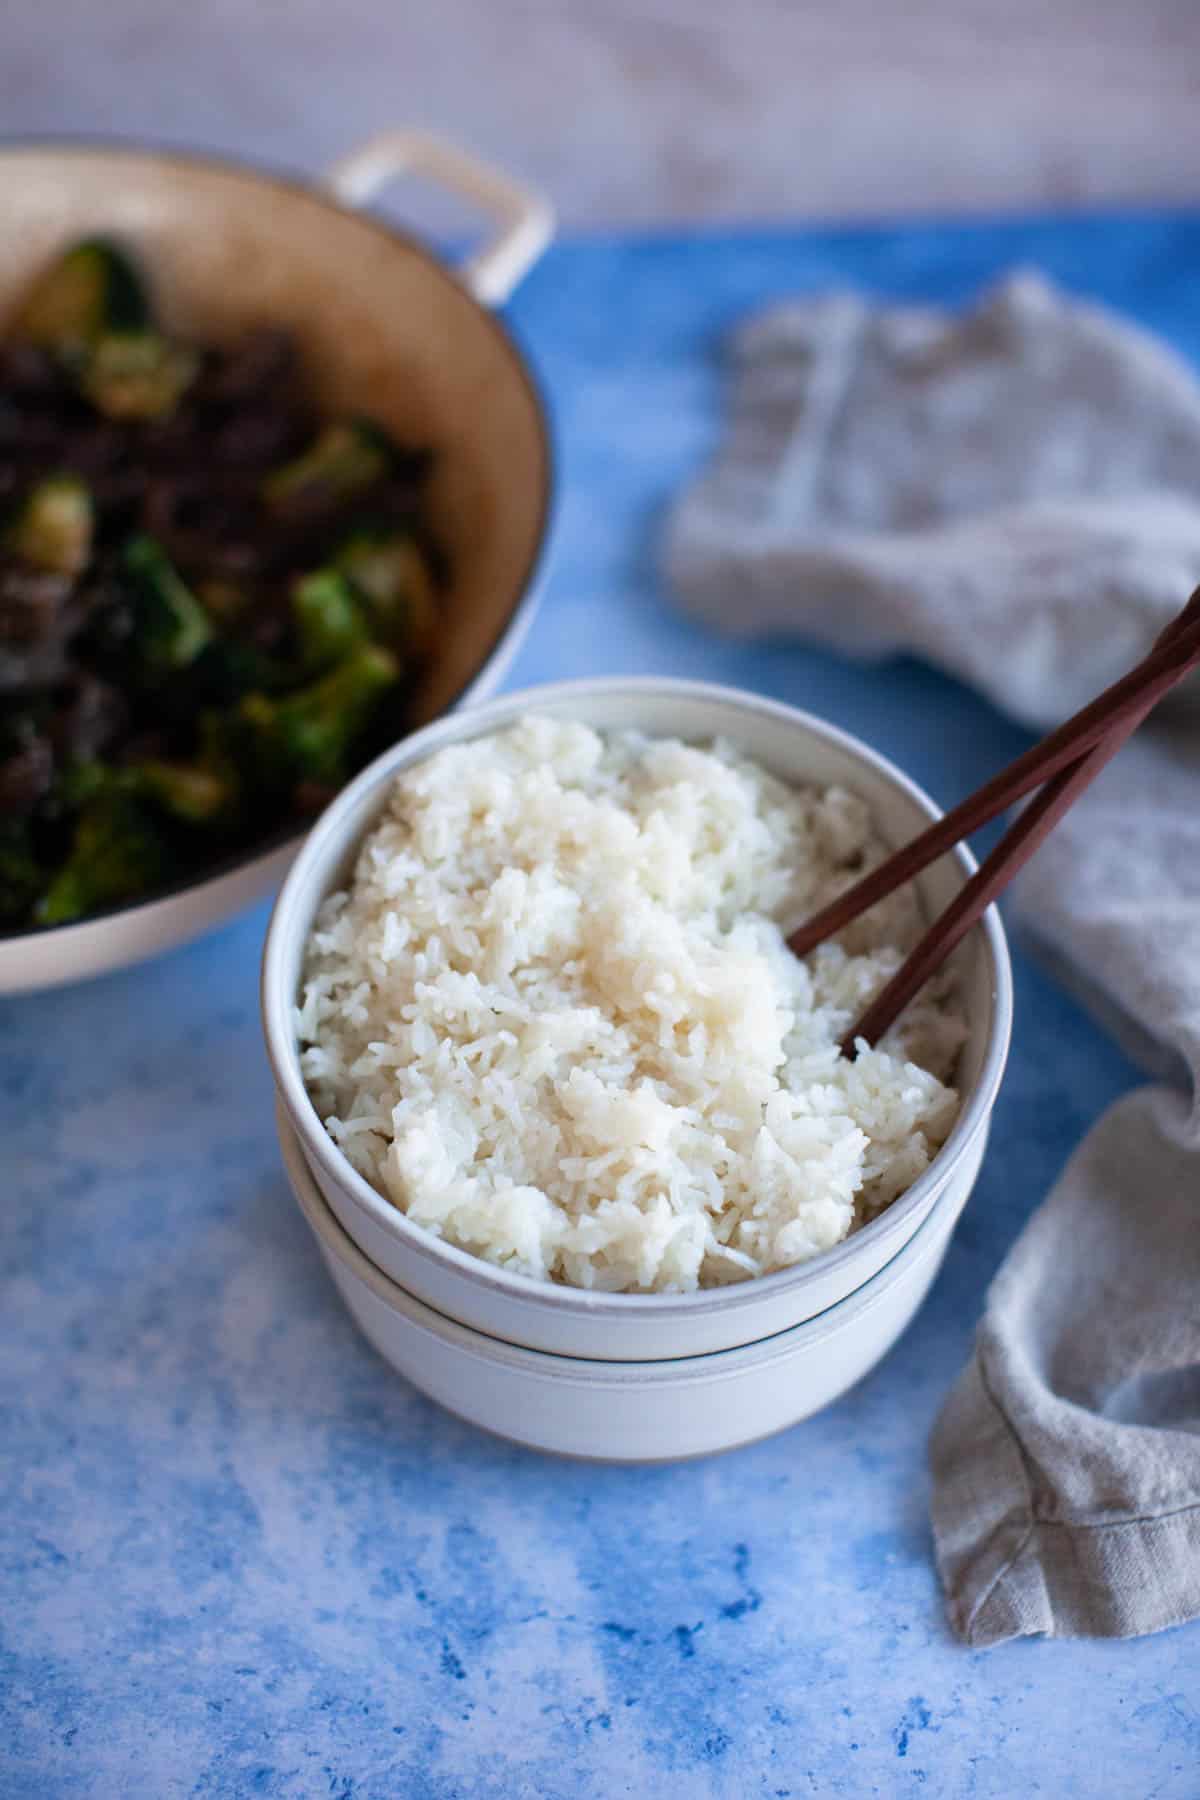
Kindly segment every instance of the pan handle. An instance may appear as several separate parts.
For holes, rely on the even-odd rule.
[[[502,305],[542,253],[554,233],[555,215],[548,200],[456,147],[425,131],[404,129],[381,133],[339,160],[326,174],[323,184],[343,206],[364,207],[398,174],[418,174],[470,201],[498,221],[494,236],[461,265],[461,279],[478,300],[488,306]]]

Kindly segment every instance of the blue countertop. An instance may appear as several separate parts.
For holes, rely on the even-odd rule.
[[[5,1217],[0,1257],[0,1796],[353,1796],[403,1800],[858,1795],[1189,1797],[1200,1795],[1200,1631],[1123,1643],[1031,1642],[969,1653],[948,1636],[932,1563],[924,1454],[928,1426],[967,1349],[988,1280],[1082,1131],[1137,1075],[1112,1046],[1018,951],[1016,1042],[983,1175],[927,1306],[885,1364],[827,1413],[759,1446],[699,1464],[634,1471],[559,1463],[503,1445],[446,1416],[402,1383],[355,1334],[292,1204],[280,1170],[254,995],[265,908],[199,944],[137,970],[0,1008],[0,1123]],[[1200,218],[1159,217],[575,243],[553,249],[511,308],[551,396],[562,454],[562,498],[544,605],[509,685],[593,672],[662,671],[739,683],[818,711],[864,735],[945,800],[959,796],[1028,740],[962,688],[914,664],[856,668],[796,646],[744,647],[709,637],[672,612],[654,575],[663,504],[711,447],[718,422],[720,338],[746,309],[798,290],[849,282],[894,295],[963,301],[1000,270],[1022,261],[1127,309],[1200,359]]]

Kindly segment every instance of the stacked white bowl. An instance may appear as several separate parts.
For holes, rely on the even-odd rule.
[[[390,749],[343,791],[317,823],[283,886],[266,939],[262,989],[264,1031],[277,1090],[280,1142],[294,1194],[348,1308],[379,1352],[422,1391],[479,1426],[535,1448],[583,1457],[636,1462],[700,1455],[755,1440],[804,1418],[844,1392],[888,1351],[922,1303],[976,1178],[1007,1053],[1012,1005],[1010,967],[1000,919],[992,908],[958,953],[968,1032],[957,1071],[962,1107],[947,1142],[918,1181],[880,1216],[830,1251],[798,1266],[735,1285],[685,1294],[606,1294],[539,1282],[490,1265],[416,1227],[354,1170],[324,1130],[300,1074],[294,1017],[304,945],[320,901],[343,881],[398,772],[446,745],[487,735],[531,711],[611,729],[704,741],[721,736],[788,782],[846,786],[865,798],[885,839],[901,844],[938,815],[929,797],[865,744],[802,712],[737,690],[679,680],[616,678],[538,687],[444,719]],[[944,908],[974,867],[962,849],[930,868],[919,884],[929,914]]]

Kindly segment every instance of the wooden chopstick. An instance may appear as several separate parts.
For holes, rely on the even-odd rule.
[[[1137,724],[1194,663],[1189,657],[1190,634],[1200,623],[1200,587],[1179,615],[1167,626],[1144,661],[1073,716],[838,897],[789,936],[788,943],[795,954],[803,956],[923,870],[973,832],[1094,747],[1127,712],[1133,712]]]
[[[1148,656],[1122,679],[846,893],[788,940],[801,955],[891,892],[1015,799],[1042,788],[941,916],[931,926],[898,971],[842,1040],[841,1051],[853,1059],[859,1043],[874,1044],[1023,866],[1069,808],[1171,688],[1200,661],[1200,588],[1163,632]]]
[[[842,1040],[841,1051],[853,1060],[859,1041],[874,1045],[1031,856],[1077,798],[1124,743],[1149,711],[1149,707],[1115,727],[1088,753],[1055,775],[1031,800],[1009,830],[911,952],[909,957]]]

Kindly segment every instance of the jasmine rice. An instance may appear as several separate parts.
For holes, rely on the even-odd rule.
[[[950,1077],[964,1033],[948,976],[931,985],[880,1047],[847,1061],[837,1041],[898,965],[920,922],[907,891],[801,962],[787,949],[783,935],[884,853],[863,802],[843,789],[789,788],[720,741],[704,749],[533,716],[493,736],[449,747],[397,777],[383,817],[364,842],[349,887],[325,900],[307,946],[297,1024],[306,1083],[330,1134],[356,1168],[417,1225],[488,1261],[535,1278],[610,1291],[679,1291],[735,1281],[800,1262],[834,1245],[910,1186],[945,1139],[958,1109]]]

